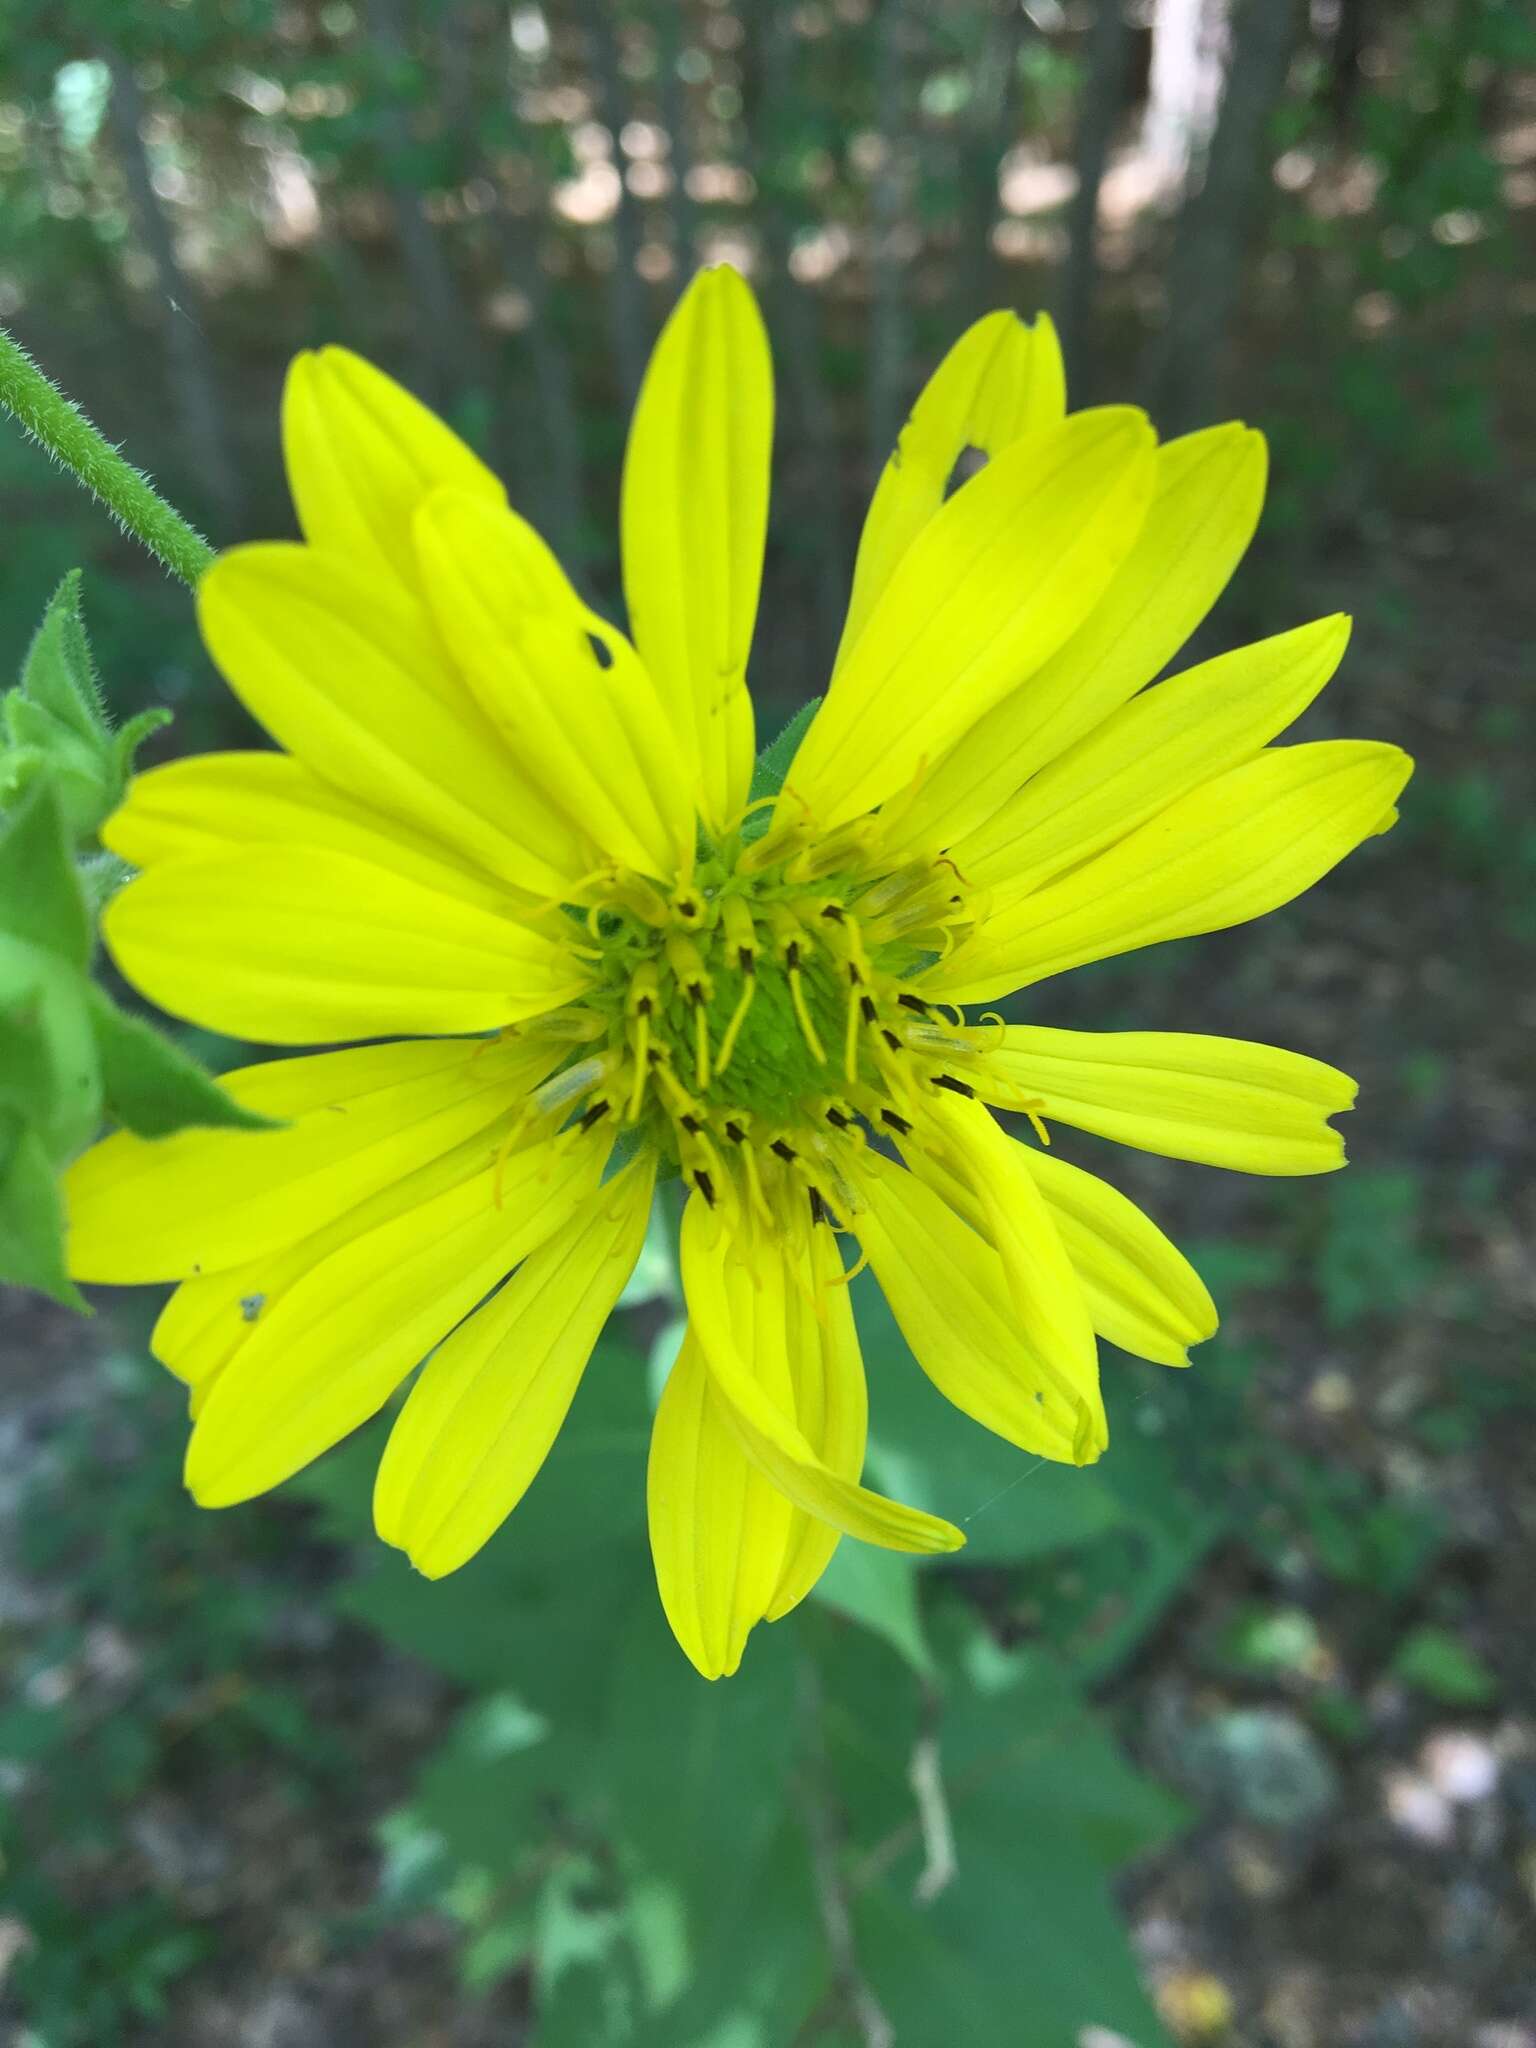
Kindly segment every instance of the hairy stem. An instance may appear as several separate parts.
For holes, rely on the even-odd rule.
[[[59,464],[70,471],[99,502],[171,572],[193,587],[215,557],[212,548],[155,490],[145,475],[130,464],[75,405],[60,392],[9,334],[0,328],[0,403]]]

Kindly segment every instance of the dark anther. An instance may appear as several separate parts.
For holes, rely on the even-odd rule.
[[[588,632],[587,637],[593,654],[600,668],[606,670],[612,667],[614,658],[611,649],[596,633]]]
[[[649,1017],[653,1015],[652,999],[647,995],[643,995],[636,1004],[637,1014]]]
[[[605,1099],[593,1104],[584,1112],[579,1121],[579,1128],[584,1132],[596,1125],[610,1110],[611,1104]]]
[[[866,995],[860,998],[860,1012],[865,1024],[873,1024],[876,1020],[877,1014],[876,1005],[870,996]]]
[[[687,898],[678,902],[676,906],[679,915],[685,918],[696,918],[699,914],[699,907],[692,898]]]
[[[929,1005],[919,997],[908,992],[903,992],[898,997],[898,1003],[922,1016],[927,1016],[929,1012]]]
[[[899,1052],[903,1050],[902,1042],[898,1034],[885,1027],[882,1031],[882,1036],[889,1049],[893,1052]]]
[[[738,954],[740,970],[743,974],[749,976],[755,974],[755,953],[750,946],[743,945],[739,950]]]
[[[690,1114],[684,1114],[679,1119],[679,1123],[682,1129],[690,1135],[697,1135],[702,1127],[698,1119]]]
[[[824,1202],[818,1189],[812,1187],[809,1191],[809,1200],[810,1212],[813,1225],[825,1222],[827,1214]]]
[[[844,922],[844,914],[841,908],[834,904],[829,904],[823,907],[821,914],[825,919],[838,923]]]
[[[880,1110],[881,1120],[888,1126],[902,1136],[909,1135],[913,1127],[910,1121],[889,1108]]]
[[[793,1162],[797,1156],[794,1150],[783,1139],[776,1139],[772,1143],[770,1148],[774,1154],[786,1162]]]
[[[726,1135],[734,1142],[740,1144],[746,1142],[746,1134],[742,1127],[734,1120],[727,1120],[725,1127]]]
[[[706,1000],[703,984],[694,981],[687,989],[687,995],[690,1002],[697,1006],[703,1005]]]
[[[800,949],[797,941],[791,940],[787,945],[785,958],[787,968],[793,971],[798,969],[800,965]]]
[[[694,1175],[695,1184],[711,1209],[715,1206],[716,1198],[712,1182],[708,1173],[702,1169],[697,1169]]]
[[[933,1076],[935,1085],[946,1089],[968,1099],[974,1099],[976,1091],[967,1084],[949,1075],[941,1074]]]
[[[826,1112],[826,1119],[838,1129],[845,1129],[850,1128],[850,1119],[845,1116],[834,1106],[829,1106]]]

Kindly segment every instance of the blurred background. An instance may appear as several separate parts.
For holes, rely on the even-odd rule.
[[[463,1574],[429,1588],[368,1536],[369,1431],[274,1501],[207,1516],[181,1493],[182,1397],[143,1347],[156,1302],[121,1297],[87,1325],[19,1293],[0,1299],[0,2037],[12,2048],[993,2048],[1536,2048],[1535,1389],[1528,1368],[1536,1200],[1520,1092],[1529,1079],[1536,924],[1531,578],[1536,430],[1536,30],[1521,0],[335,0],[11,0],[0,26],[0,318],[215,543],[292,531],[278,460],[277,393],[292,352],[331,339],[364,351],[433,402],[494,462],[597,605],[616,610],[615,501],[626,417],[654,331],[698,262],[736,262],[762,295],[779,367],[776,496],[754,674],[766,734],[825,678],[867,494],[926,370],[980,311],[1049,308],[1063,329],[1075,401],[1136,398],[1168,433],[1237,413],[1269,432],[1274,474],[1265,528],[1197,652],[1343,608],[1356,614],[1354,647],[1306,733],[1380,736],[1419,757],[1400,826],[1297,906],[1262,925],[1101,965],[1031,1001],[1042,1022],[1234,1032],[1313,1052],[1361,1077],[1345,1175],[1269,1183],[1071,1143],[1147,1206],[1197,1259],[1225,1315],[1188,1375],[1108,1356],[1112,1452],[1088,1474],[1030,1465],[931,1397],[875,1298],[861,1294],[877,1481],[967,1523],[971,1547],[940,1568],[844,1549],[806,1613],[755,1637],[736,1681],[705,1687],[663,1634],[643,1542],[644,1427],[676,1311],[662,1243],[599,1353],[562,1445],[512,1523]],[[10,677],[58,577],[83,563],[86,613],[115,708],[172,705],[164,754],[255,738],[197,648],[187,598],[7,427],[0,676]],[[222,1067],[244,1048],[187,1035]]]

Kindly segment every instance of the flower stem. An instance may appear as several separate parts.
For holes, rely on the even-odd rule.
[[[66,398],[8,333],[0,328],[0,403],[62,466],[71,471],[92,495],[171,572],[193,587],[214,559],[214,550],[155,490],[145,475],[130,464],[73,402]]]

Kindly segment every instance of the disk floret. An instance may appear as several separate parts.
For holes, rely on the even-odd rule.
[[[854,1213],[859,1205],[843,1161],[875,1131],[900,1140],[913,1130],[934,1087],[972,1092],[956,1068],[977,1057],[977,1033],[958,1016],[941,1015],[909,983],[967,933],[976,915],[971,893],[950,862],[883,859],[873,819],[828,834],[795,830],[745,842],[739,831],[666,890],[651,879],[617,872],[595,880],[586,905],[565,907],[580,929],[573,942],[593,973],[592,987],[580,1003],[537,1026],[567,1031],[573,1044],[569,1060],[539,1092],[537,1110],[581,1130],[610,1119],[656,1147],[710,1203],[772,1221],[790,1195],[816,1219]]]

